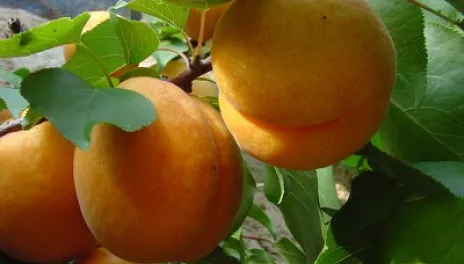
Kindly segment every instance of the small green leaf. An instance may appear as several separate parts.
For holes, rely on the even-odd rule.
[[[189,50],[187,44],[183,41],[177,38],[171,38],[166,40],[162,40],[159,47],[162,48],[173,50],[182,53],[186,52]],[[154,54],[155,57],[157,61],[158,71],[162,71],[167,63],[172,60],[178,56],[178,54],[174,52],[166,50],[157,50]]]
[[[267,164],[265,165],[264,180],[264,193],[267,199],[271,202],[277,205],[281,203],[285,193],[285,187],[287,178],[283,176],[279,169],[273,166]]]
[[[342,247],[338,245],[333,234],[330,224],[326,232],[325,239],[325,243],[323,251],[320,254],[314,264],[363,264],[364,262],[356,258],[355,254],[350,253]]]
[[[28,106],[28,101],[20,94],[20,90],[9,88],[4,87],[0,87],[0,101],[4,101],[3,102],[7,107],[7,108],[11,113],[14,118],[18,118],[23,110]]]
[[[196,1],[188,0],[164,0],[167,2],[179,5],[185,7],[189,8],[193,8],[204,9],[213,7],[224,4],[233,0],[194,0]]]
[[[388,220],[391,216],[395,208],[406,196],[409,192],[400,186],[396,180],[375,172],[370,171],[366,171],[355,178],[352,183],[352,188],[350,196],[346,203],[332,219],[331,224],[332,231],[338,244],[367,263],[378,263],[378,252],[379,247],[378,242],[382,234],[383,226],[383,222]]]
[[[384,232],[384,244],[383,263],[441,263],[445,264],[464,263],[464,224],[464,200],[448,197],[437,199],[425,199],[404,204],[397,209],[392,220],[390,221],[389,226]]]
[[[19,68],[14,71],[14,75],[15,74],[20,77],[21,77],[21,80],[25,78],[26,76],[30,74],[30,70],[27,68],[26,68],[22,67],[24,68]],[[16,87],[19,89],[20,86]]]
[[[288,263],[293,264],[305,264],[306,262],[306,257],[302,251],[293,242],[286,238],[281,239],[273,245],[279,249],[280,254],[285,258]]]
[[[246,246],[243,241],[239,238],[238,238],[234,236],[227,238],[226,240],[222,242],[222,247],[226,255],[240,260],[240,263],[245,264],[246,264],[247,259],[246,250]]]
[[[217,97],[207,96],[203,97],[201,97],[201,98],[215,108],[219,111],[220,111],[220,109],[218,99]]]
[[[334,210],[340,210],[341,204],[337,196],[336,187],[335,183],[334,176],[333,166],[328,166],[328,167],[317,169],[318,185],[319,196],[319,200],[321,208],[328,208]]]
[[[28,130],[30,129],[34,126],[40,121],[42,120],[43,116],[39,114],[33,110],[32,109],[28,109],[23,122],[22,123],[23,128],[24,130]]]
[[[85,12],[72,19],[65,17],[50,21],[15,35],[8,39],[0,40],[0,58],[6,58],[27,56],[65,44],[78,41],[82,30],[90,17],[89,12]]]
[[[122,0],[118,5],[117,8],[121,8],[124,7],[162,19],[162,20],[175,26],[181,30],[184,26],[185,22],[187,18],[189,9],[175,4],[169,3],[163,0],[133,0],[125,4]]]
[[[21,84],[22,79],[23,78],[18,75],[14,73],[10,72],[0,68],[0,79],[2,79],[6,82],[12,85],[15,89],[19,89]]]
[[[413,165],[424,173],[430,176],[442,184],[447,188],[457,197],[464,198],[464,162],[450,161],[443,161],[439,162],[420,162]]]
[[[187,264],[240,264],[239,260],[235,259],[237,258],[231,257],[226,255],[221,247],[217,247],[214,251],[210,253],[206,256],[198,260],[190,262],[187,262]]]
[[[256,190],[256,183],[250,171],[245,159],[242,158],[242,166],[244,174],[243,188],[243,192],[241,204],[231,229],[231,234],[236,232],[240,227],[247,216],[250,210],[253,205],[254,197]]]
[[[257,205],[253,204],[248,214],[248,217],[257,221],[263,225],[270,233],[274,239],[278,239],[277,238],[276,230],[271,220],[267,214],[259,207]]]
[[[275,264],[269,256],[267,252],[261,249],[249,249],[251,250],[247,250],[247,264]]]
[[[111,12],[110,15],[110,19],[122,44],[126,61],[126,64],[130,65],[138,63],[144,60],[148,57],[155,51],[159,44],[159,39],[157,34],[150,26],[143,22],[128,20]]]
[[[122,82],[128,79],[139,76],[146,76],[155,78],[159,79],[161,78],[159,72],[153,69],[154,68],[137,67],[127,71],[119,77],[120,82]]]
[[[156,117],[156,112],[153,103],[141,94],[128,90],[116,88],[96,88],[90,85],[77,76],[65,70],[58,68],[49,68],[31,74],[22,81],[21,93],[30,103],[31,109],[48,119],[62,134],[66,138],[83,150],[88,150],[90,143],[90,135],[94,125],[100,123],[107,123],[120,127],[123,131],[130,132],[138,130],[154,121]]]
[[[316,171],[294,171],[278,168],[281,174],[288,179],[288,188],[286,188],[286,193],[282,201],[278,206],[283,214],[286,223],[293,236],[302,248],[307,256],[306,263],[309,264],[314,262],[322,249],[323,245],[323,236],[321,228],[321,217],[319,208],[318,189],[318,180]]]

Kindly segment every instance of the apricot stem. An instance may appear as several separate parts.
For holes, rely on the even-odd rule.
[[[5,123],[0,125],[0,137],[12,132],[20,131],[22,126],[21,127],[21,123],[24,121],[24,117],[22,117],[6,122]]]
[[[191,67],[186,69],[177,76],[171,80],[171,84],[172,83],[179,87],[187,93],[190,93],[192,90],[192,82],[198,77],[202,75],[211,71],[212,70],[211,57],[209,57],[203,60],[197,60],[191,64]]]
[[[420,2],[416,0],[406,0],[408,1],[412,4],[429,12],[447,21],[448,22],[453,24],[464,30],[464,20],[462,21],[458,21],[454,20],[447,16],[443,14],[439,11],[432,8],[423,3]]]

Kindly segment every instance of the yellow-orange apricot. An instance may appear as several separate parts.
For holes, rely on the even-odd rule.
[[[0,251],[20,261],[36,263],[44,263],[68,261],[85,254],[91,251],[97,243],[83,219],[78,203],[73,181],[73,160],[74,146],[68,141],[48,122],[34,126],[30,131],[21,131],[8,134],[0,137]]]
[[[101,247],[99,247],[88,255],[84,257],[77,260],[75,264],[135,264],[137,263],[127,261],[118,257],[114,255],[109,251],[105,248]]]

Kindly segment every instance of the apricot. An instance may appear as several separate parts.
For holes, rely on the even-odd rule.
[[[356,109],[352,108],[336,119],[325,124],[299,128],[276,126],[251,117],[237,111],[227,99],[220,92],[219,97],[219,104],[222,116],[228,128],[234,136],[241,148],[246,152],[257,159],[275,166],[297,170],[311,170],[327,166],[337,162],[354,153],[368,142],[371,137],[376,131],[384,116],[385,110],[385,102],[370,101]],[[364,108],[369,109],[367,112]]]
[[[130,262],[120,258],[114,255],[109,251],[105,248],[101,247],[99,247],[88,255],[84,257],[77,260],[75,264],[135,264],[134,262]]]
[[[365,0],[252,0],[233,1],[217,24],[213,38],[211,50],[213,70],[220,91],[235,109],[247,116],[275,126],[284,126],[307,129],[312,126],[324,126],[341,119],[359,118],[353,108],[362,111],[372,111],[371,106],[386,108],[396,77],[396,51],[389,32],[378,16]],[[375,127],[379,124],[366,124],[365,126]],[[368,123],[372,120],[361,120]]]
[[[1,124],[6,121],[12,118],[12,116],[10,112],[8,110],[4,109],[5,110],[0,110],[0,124]]]
[[[219,180],[217,187],[218,189],[213,207],[213,211],[209,219],[209,223],[203,233],[189,249],[181,254],[183,259],[196,260],[214,250],[221,241],[227,237],[231,231],[232,225],[241,203],[242,195],[243,174],[242,165],[242,157],[239,148],[230,132],[228,130],[219,112],[210,105],[201,99],[193,97],[201,110],[208,120],[212,129],[213,137],[217,148],[219,168],[218,172]]]
[[[209,226],[218,188],[218,156],[212,132],[208,121],[192,98],[172,83],[149,77],[135,77],[119,83],[119,88],[131,90],[140,93],[153,102],[157,110],[157,120],[138,131],[129,133],[108,124],[101,124],[94,127],[91,136],[91,148],[87,151],[76,149],[74,163],[74,178],[78,198],[85,221],[102,246],[106,248],[118,257],[135,262],[163,262],[182,261],[179,252],[187,251],[198,239]]]
[[[203,41],[208,41],[213,37],[215,28],[219,20],[223,14],[227,9],[230,6],[231,2],[227,2],[227,3],[215,6],[210,8],[206,10],[204,26],[203,31]],[[199,39],[201,28],[201,23],[202,11],[198,9],[194,8],[190,8],[185,26],[185,31],[188,36],[193,39],[198,41]]]
[[[85,223],[79,207],[73,181],[73,159],[74,147],[70,142],[64,139],[51,123],[44,122],[27,131],[21,131],[7,134],[0,138],[0,234],[0,251],[20,261],[36,263],[45,263],[67,261],[88,253],[94,248],[97,242]]]

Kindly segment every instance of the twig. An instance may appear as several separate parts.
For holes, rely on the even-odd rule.
[[[432,8],[423,3],[422,3],[417,0],[406,0],[408,1],[412,4],[429,12],[447,21],[448,22],[453,24],[464,30],[464,22],[462,21],[458,21],[454,20],[447,16],[443,14],[439,11]]]
[[[171,80],[170,82],[176,85],[189,94],[192,90],[192,82],[198,77],[202,75],[211,71],[212,69],[211,61],[211,57],[209,57],[203,60],[198,60],[194,63],[187,69]]]
[[[16,119],[3,123],[5,124],[0,125],[0,137],[1,137],[9,133],[14,132],[20,131],[22,129],[22,125],[21,125],[24,120],[24,117],[21,117]]]

